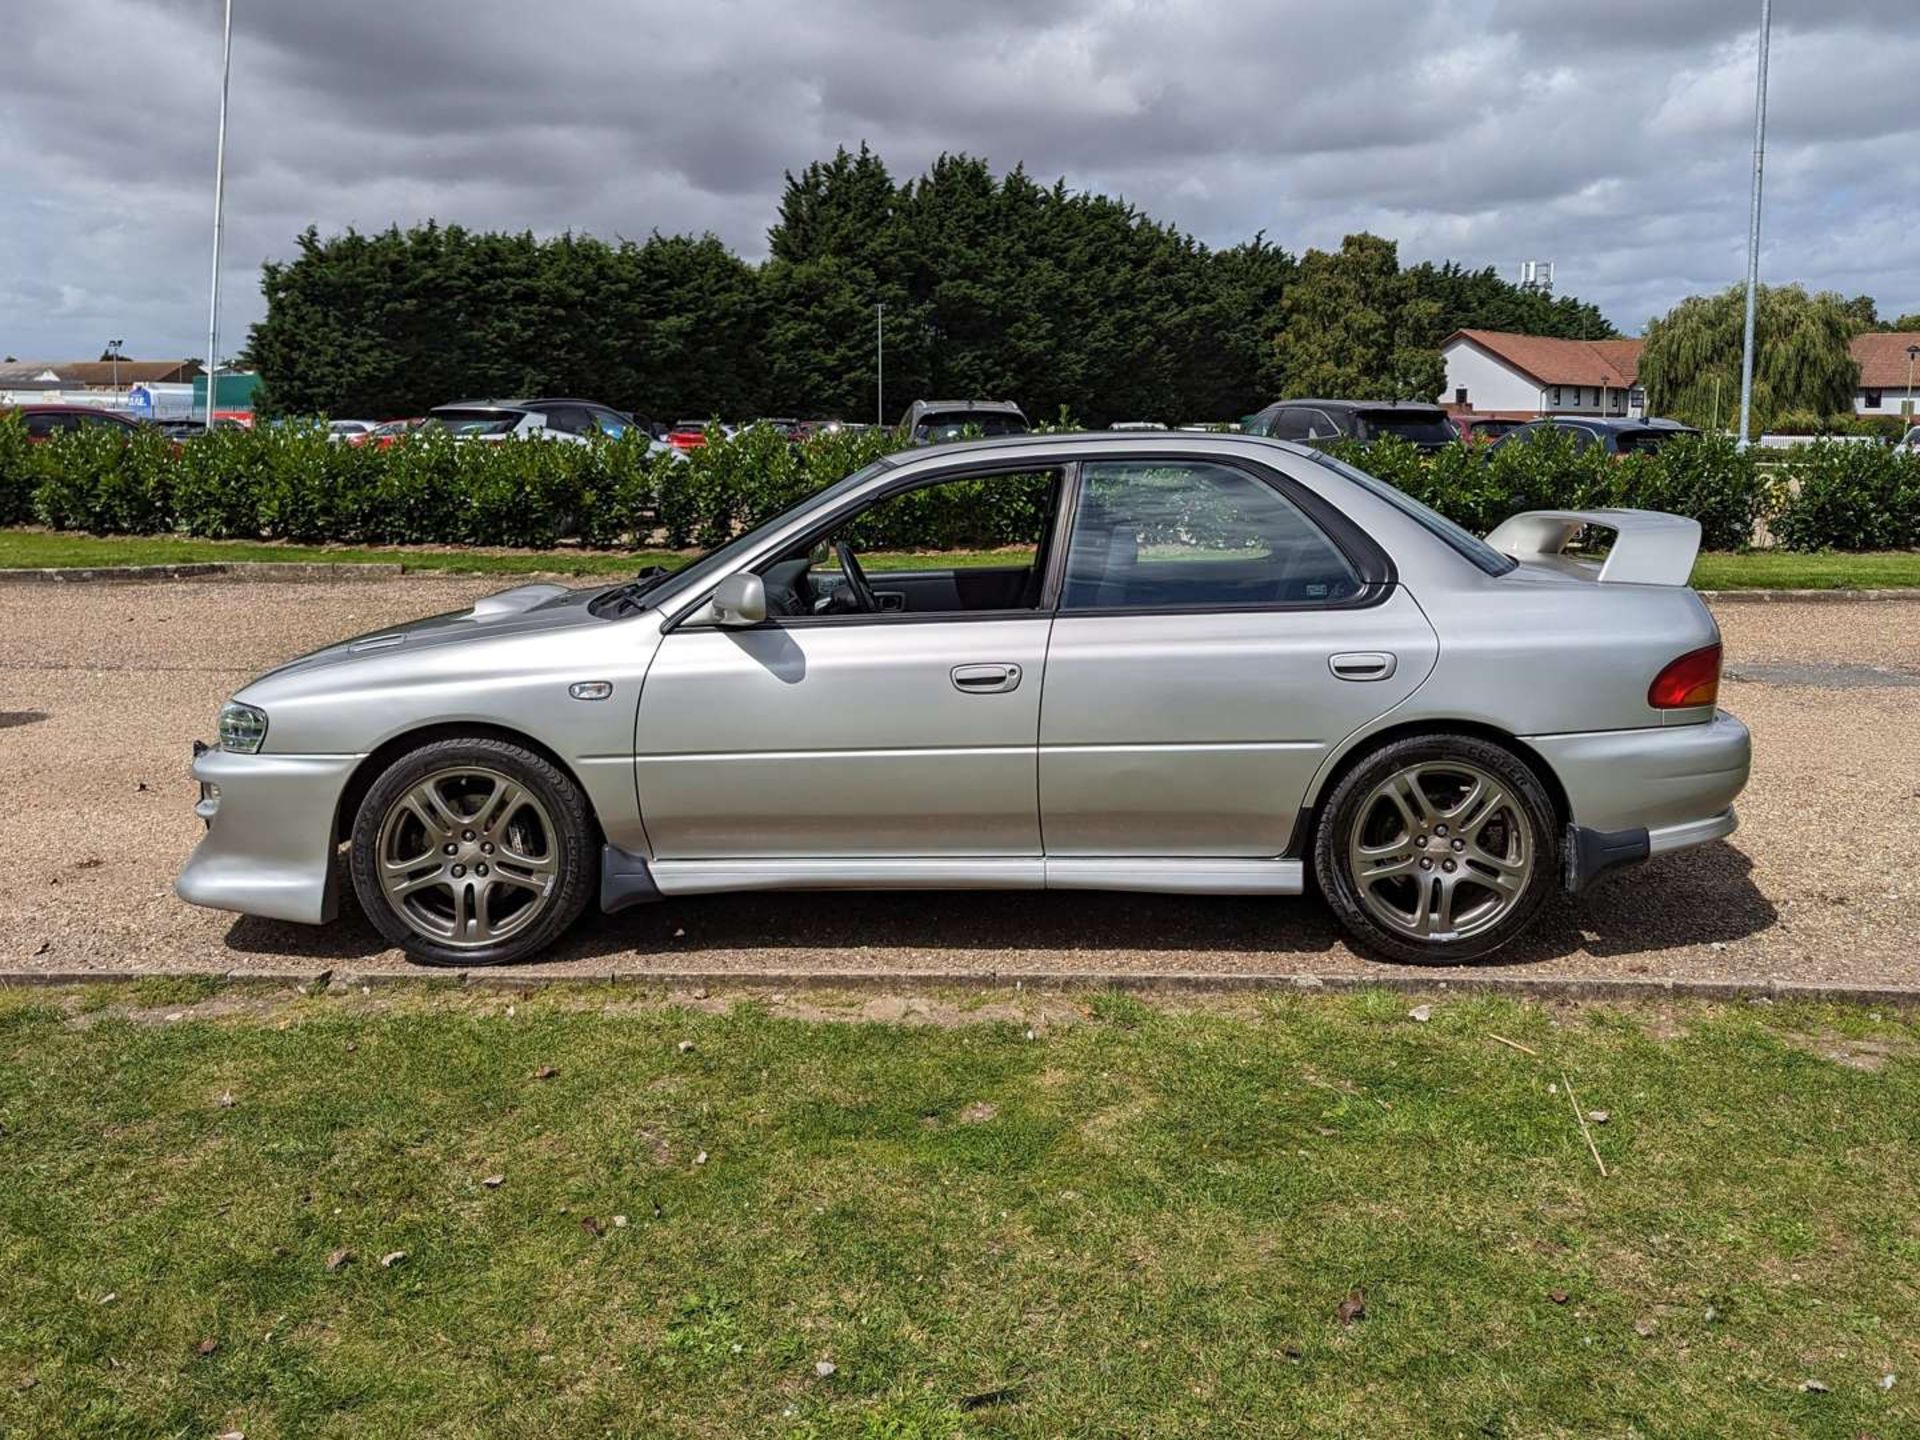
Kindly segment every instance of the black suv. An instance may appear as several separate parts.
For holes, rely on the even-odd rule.
[[[1348,439],[1366,443],[1391,435],[1407,441],[1422,450],[1437,450],[1458,440],[1458,434],[1446,413],[1439,405],[1407,401],[1364,402],[1345,400],[1291,399],[1276,402],[1244,420],[1244,433],[1311,443]]]
[[[1611,456],[1655,450],[1672,438],[1699,435],[1699,431],[1672,420],[1557,416],[1528,423],[1497,438],[1489,449],[1532,443],[1542,434],[1555,433],[1569,437],[1576,452],[1596,447]]]

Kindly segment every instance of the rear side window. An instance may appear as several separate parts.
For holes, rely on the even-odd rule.
[[[77,428],[76,418],[69,414],[54,412],[27,413],[25,420],[25,429],[29,437],[42,438]]]
[[[1235,468],[1201,462],[1095,462],[1084,467],[1068,555],[1063,610],[1149,610],[1232,608],[1286,604],[1327,604],[1354,597],[1362,583],[1342,551],[1276,489]]]
[[[1483,540],[1397,488],[1353,466],[1324,453],[1316,452],[1309,458],[1346,478],[1405,514],[1489,575],[1502,575],[1517,567],[1517,561],[1495,550]]]

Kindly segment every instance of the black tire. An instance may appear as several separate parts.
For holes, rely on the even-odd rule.
[[[362,801],[354,821],[350,857],[352,880],[361,908],[381,934],[421,964],[464,968],[504,965],[526,959],[550,945],[575,922],[590,897],[596,879],[594,823],[581,792],[564,772],[537,753],[498,738],[470,737],[433,741],[399,758],[375,779]],[[452,776],[451,785],[467,770],[509,780],[525,789],[527,809],[495,816],[503,846],[510,824],[519,835],[529,828],[539,830],[542,843],[535,862],[554,871],[536,900],[518,901],[515,884],[495,884],[501,900],[489,901],[480,889],[479,911],[536,903],[544,908],[522,917],[516,907],[507,918],[520,920],[505,939],[457,944],[424,932],[396,907],[427,904],[428,900],[391,900],[381,880],[380,847],[389,834],[389,822],[417,825],[419,839],[463,845],[462,835],[473,835],[475,845],[492,843],[493,832],[479,827],[440,837],[401,815],[403,798],[438,777]],[[496,883],[521,862],[510,849],[474,856],[477,872],[491,860]],[[467,906],[475,904],[477,879],[464,881]],[[437,856],[424,853],[419,863],[429,867],[441,864]],[[447,884],[449,906],[457,885]]]
[[[1315,833],[1313,865],[1317,885],[1340,924],[1362,949],[1409,964],[1454,964],[1482,959],[1510,943],[1525,931],[1559,883],[1561,866],[1560,828],[1553,801],[1533,768],[1507,749],[1474,735],[1440,733],[1402,738],[1369,753],[1343,775],[1326,798]],[[1383,813],[1390,828],[1395,822],[1391,798],[1381,800],[1379,787],[1414,767],[1429,767],[1444,796],[1449,764],[1470,767],[1505,788],[1508,804],[1469,841],[1423,822],[1418,832],[1405,826],[1407,854],[1422,871],[1371,881],[1364,900],[1352,853],[1358,826],[1379,827]],[[1477,901],[1488,917],[1471,928],[1422,936],[1383,920],[1376,912],[1420,914],[1438,897],[1441,865],[1459,880],[1444,893]],[[1527,861],[1524,877],[1508,879],[1490,864],[1474,871],[1480,836],[1492,833],[1504,865]],[[1379,841],[1377,849],[1397,848],[1402,841],[1390,832]],[[1395,896],[1417,897],[1395,906]]]

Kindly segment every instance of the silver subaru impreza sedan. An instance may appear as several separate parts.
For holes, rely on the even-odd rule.
[[[206,833],[178,880],[179,895],[200,905],[317,924],[337,913],[343,844],[357,902],[383,934],[423,963],[470,966],[520,961],[554,942],[593,900],[607,911],[665,896],[776,888],[1083,889],[1285,896],[1316,887],[1363,948],[1405,962],[1458,962],[1485,956],[1519,936],[1556,886],[1577,892],[1608,870],[1730,834],[1751,758],[1746,727],[1716,707],[1721,655],[1717,624],[1687,582],[1700,537],[1695,521],[1641,510],[1527,512],[1479,539],[1381,481],[1315,450],[1263,438],[1181,433],[1022,436],[915,451],[876,462],[679,569],[589,590],[528,584],[451,613],[328,647],[262,676],[233,697],[194,764]],[[983,513],[996,517],[994,563],[942,564],[937,550]],[[1612,537],[1602,559],[1570,545],[1598,530]]]

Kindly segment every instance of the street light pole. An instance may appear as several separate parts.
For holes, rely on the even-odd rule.
[[[118,365],[121,357],[120,351],[123,342],[119,339],[115,339],[109,342],[109,355],[112,362],[112,390],[118,397],[119,389]]]
[[[1741,401],[1738,445],[1744,450],[1750,443],[1752,384],[1754,361],[1756,304],[1758,279],[1767,84],[1772,0],[1761,0],[1761,22],[1758,44],[1754,152],[1750,212],[1748,270],[1745,303]]]
[[[876,303],[876,425],[882,428],[885,426],[884,381],[884,302]]]
[[[1905,412],[1905,419],[1911,425],[1914,420],[1914,400],[1913,393],[1915,360],[1920,357],[1920,344],[1910,344],[1906,350],[1908,361]]]
[[[218,368],[219,297],[224,188],[224,155],[227,131],[232,41],[232,0],[224,0],[223,51],[218,128],[209,317],[209,336],[206,367],[207,391],[204,422],[208,430],[213,429]]]

